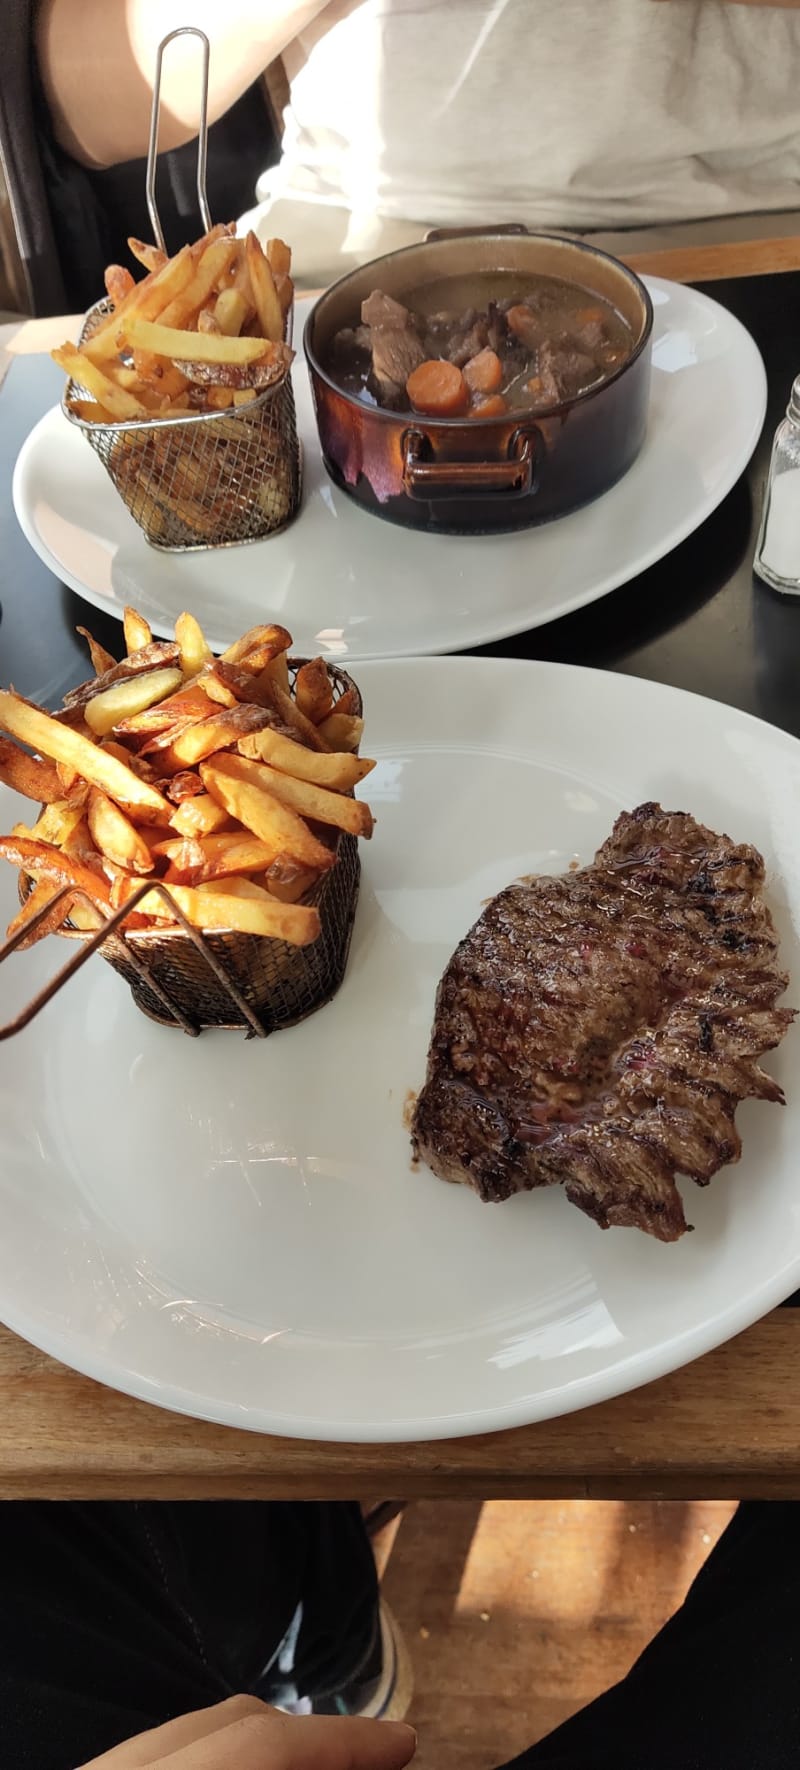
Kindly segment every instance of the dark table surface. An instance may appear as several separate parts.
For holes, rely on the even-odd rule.
[[[800,273],[713,283],[707,292],[737,315],[750,330],[764,355],[769,385],[769,406],[763,434],[747,471],[717,511],[697,532],[660,563],[611,595],[553,624],[481,649],[481,654],[544,658],[598,666],[680,686],[745,709],[800,736],[800,599],[778,595],[752,576],[752,560],[773,431],[786,406],[794,374],[800,371],[800,335],[794,319],[800,312]],[[87,618],[87,605],[54,579],[30,549],[16,522],[11,501],[11,476],[17,452],[30,428],[59,396],[63,377],[47,357],[21,357],[13,363],[0,393],[0,604],[0,680],[45,703],[55,705],[66,688],[86,675],[86,654],[73,629]],[[119,622],[92,609],[91,627],[111,651],[119,644]]]

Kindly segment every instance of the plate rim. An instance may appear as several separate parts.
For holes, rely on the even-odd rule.
[[[317,1421],[301,1416],[269,1413],[268,1409],[194,1399],[188,1387],[179,1389],[135,1368],[120,1372],[107,1357],[93,1355],[91,1344],[81,1341],[77,1353],[70,1349],[69,1334],[55,1325],[42,1328],[23,1307],[10,1309],[0,1296],[0,1317],[6,1326],[45,1353],[104,1386],[182,1416],[247,1430],[259,1435],[308,1440],[318,1443],[399,1444],[438,1442],[543,1423],[629,1393],[678,1370],[724,1344],[757,1321],[800,1286],[800,1237],[795,1253],[771,1275],[760,1280],[754,1290],[734,1295],[728,1305],[698,1325],[681,1328],[647,1349],[632,1351],[612,1365],[570,1380],[558,1390],[558,1406],[549,1405],[553,1387],[511,1402],[435,1418],[404,1416],[371,1431],[362,1420]],[[482,658],[459,655],[363,660],[370,674],[450,671],[465,675],[480,670],[484,680],[488,665],[496,677],[534,672],[557,678],[591,678],[609,690],[620,675],[639,692],[653,694],[664,703],[686,700],[735,718],[773,746],[800,753],[800,738],[753,713],[692,691],[630,674],[546,659]]]
[[[668,300],[687,297],[702,309],[723,314],[737,339],[737,348],[749,355],[759,390],[747,439],[716,482],[670,532],[668,537],[652,541],[633,564],[591,582],[591,586],[570,594],[542,619],[529,609],[524,619],[520,612],[500,621],[486,617],[463,642],[456,632],[450,640],[425,640],[423,650],[361,650],[351,642],[336,658],[351,663],[437,655],[499,643],[552,624],[622,588],[670,554],[702,526],[726,498],[744,472],[756,448],[766,416],[768,389],[765,365],[760,348],[741,320],[714,298],[693,286],[654,276],[643,278],[649,292],[665,290]],[[22,489],[31,456],[35,456],[40,436],[49,432],[55,418],[66,423],[57,403],[41,416],[20,445],[12,476],[12,504],[23,534],[44,567],[77,596],[102,613],[122,621],[124,602],[103,594],[63,567],[41,536]],[[496,540],[535,544],[536,527],[511,536],[476,535],[469,540],[487,551]],[[168,637],[172,625],[151,612],[148,619],[156,637]],[[571,515],[578,516],[614,495],[614,486],[604,496]],[[298,377],[306,372],[302,355],[297,356],[293,372]],[[534,554],[527,554],[514,564],[519,571],[525,570]],[[356,515],[377,525],[382,519],[359,509]],[[430,535],[429,540],[439,547],[455,537]],[[302,434],[303,447],[319,445],[314,431],[310,438]],[[402,537],[408,531],[383,521],[382,526]],[[213,645],[231,643],[213,634]],[[108,481],[105,488],[111,498],[116,497]],[[142,547],[148,547],[143,535],[136,531]],[[135,597],[138,587],[132,585],[127,593]],[[297,523],[303,520],[304,508],[302,504]],[[570,522],[570,512],[558,521]],[[252,546],[268,547],[268,540]]]

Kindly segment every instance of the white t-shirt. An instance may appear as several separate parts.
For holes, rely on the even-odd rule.
[[[284,61],[291,91],[281,164],[260,180],[255,218],[260,233],[280,231],[292,242],[300,278],[326,278],[375,253],[420,236],[426,226],[516,221],[583,231],[800,206],[800,14],[784,8],[727,4],[720,0],[415,0],[333,0],[287,50]]]

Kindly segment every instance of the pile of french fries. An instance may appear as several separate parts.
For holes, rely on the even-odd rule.
[[[106,269],[106,291],[112,307],[80,345],[65,344],[51,353],[54,359],[87,396],[69,395],[67,408],[82,420],[104,424],[186,416],[246,404],[285,375],[294,355],[284,340],[287,313],[293,298],[290,249],[282,240],[271,240],[263,250],[254,232],[239,240],[232,225],[215,227],[194,245],[185,245],[172,259],[153,246],[131,239],[128,247],[148,273],[137,282],[127,269],[117,264]]]
[[[52,716],[10,689],[0,698],[0,779],[42,807],[35,822],[18,824],[0,840],[0,855],[21,870],[32,888],[6,933],[27,945],[64,925],[94,930],[152,879],[166,890],[148,892],[121,925],[126,932],[175,925],[174,904],[197,929],[247,932],[303,947],[321,934],[319,910],[306,899],[321,876],[336,864],[339,833],[370,837],[374,821],[367,805],[353,797],[354,789],[375,765],[356,754],[364,727],[350,688],[335,702],[327,666],[321,657],[302,664],[292,676],[287,663],[291,637],[280,625],[257,625],[216,659],[195,617],[180,615],[173,641],[155,641],[146,620],[129,608],[124,621],[126,655],[118,662],[83,628],[95,675],[66,695],[63,710]]]

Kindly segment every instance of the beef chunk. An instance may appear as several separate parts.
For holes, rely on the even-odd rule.
[[[400,303],[380,291],[374,291],[362,304],[362,329],[366,327],[367,339],[372,359],[369,382],[380,404],[387,406],[402,404],[405,398],[405,387],[408,377],[425,358],[426,354],[413,315]]]

